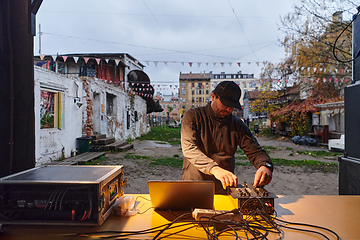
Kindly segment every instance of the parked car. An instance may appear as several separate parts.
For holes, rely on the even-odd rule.
[[[330,151],[334,150],[334,151],[338,150],[336,151],[343,151],[345,148],[345,135],[343,134],[342,133],[340,139],[329,139],[328,142],[328,148]]]

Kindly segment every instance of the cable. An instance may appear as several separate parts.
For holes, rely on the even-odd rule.
[[[276,216],[276,210],[274,215],[268,214],[264,205],[262,203],[257,209],[249,213],[245,216],[241,213],[240,209],[236,209],[208,217],[202,217],[198,220],[188,220],[184,218],[192,213],[183,214],[175,218],[172,222],[155,227],[138,231],[113,231],[95,232],[70,234],[72,235],[86,237],[95,236],[99,238],[111,239],[130,238],[133,236],[139,237],[139,235],[146,237],[156,234],[152,239],[161,239],[168,238],[175,235],[178,237],[185,238],[194,239],[193,235],[192,237],[182,233],[194,228],[197,225],[203,229],[208,240],[218,240],[220,236],[227,234],[234,237],[234,239],[244,239],[240,232],[244,235],[246,239],[258,240],[267,239],[270,233],[282,235],[283,233],[282,228],[290,229],[302,232],[316,234],[325,239],[330,240],[330,238],[322,232],[317,231],[316,228],[327,232],[335,236],[337,240],[341,239],[335,232],[327,228],[309,224],[299,223],[286,221],[281,219]],[[216,218],[227,213],[239,214],[241,217],[239,221],[229,220],[221,220]],[[260,198],[250,198],[243,204],[250,204],[254,201],[260,201]],[[294,227],[288,225],[297,225],[307,227],[311,229],[305,229]],[[167,233],[168,230],[176,230]],[[285,223],[284,225],[277,222]]]
[[[337,61],[344,63],[352,62],[353,61],[360,56],[360,48],[359,50],[355,56],[355,57],[349,60],[344,61],[339,59],[338,58],[335,53],[336,44],[341,35],[345,32],[345,31],[355,20],[360,13],[360,6],[358,7],[357,8],[358,12],[354,16],[352,20],[342,31],[338,36],[335,41],[333,45],[333,50],[332,48],[333,52],[332,50],[333,55]]]
[[[292,222],[287,221],[280,219],[276,217],[274,217],[275,220],[289,224],[296,225],[311,227],[321,229],[329,232],[336,236],[337,239],[339,240],[340,238],[337,233],[330,229],[324,227],[308,224]],[[308,231],[306,230],[300,230],[303,231]],[[282,227],[284,227],[283,224]]]

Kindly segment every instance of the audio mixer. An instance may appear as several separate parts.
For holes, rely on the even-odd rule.
[[[274,200],[277,196],[269,192],[263,187],[259,187],[255,188],[253,186],[249,186],[245,181],[243,185],[239,184],[238,188],[232,187],[228,188],[227,191],[228,195],[230,195],[233,203],[235,207],[239,209],[242,214],[251,214],[255,213],[260,210],[265,210],[269,214],[274,214]]]

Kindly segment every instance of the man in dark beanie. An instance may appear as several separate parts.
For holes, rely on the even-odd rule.
[[[223,81],[218,84],[211,94],[212,101],[205,106],[187,110],[183,118],[181,130],[181,144],[184,157],[182,173],[182,180],[211,180],[215,182],[215,194],[226,194],[226,186],[232,186],[237,187],[238,182],[237,177],[234,173],[235,165],[235,159],[234,155],[238,146],[244,151],[250,161],[257,170],[254,180],[254,187],[269,184],[272,178],[273,165],[271,159],[267,154],[260,146],[246,124],[239,118],[232,114],[233,108],[242,109],[239,102],[241,95],[240,87],[234,81]]]

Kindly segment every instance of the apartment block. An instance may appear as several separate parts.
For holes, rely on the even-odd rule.
[[[180,85],[179,92],[180,108],[187,110],[194,107],[205,106],[211,99],[211,93],[220,82],[228,80],[229,81],[233,81],[240,87],[242,94],[241,93],[240,104],[242,105],[244,104],[243,99],[245,92],[252,91],[257,89],[261,89],[261,85],[259,82],[259,80],[254,78],[254,74],[244,74],[240,71],[236,73],[227,73],[223,72],[219,73],[215,73],[211,72],[207,73],[180,73],[180,77],[179,81]],[[243,111],[234,110],[234,114],[240,117],[243,117]]]

